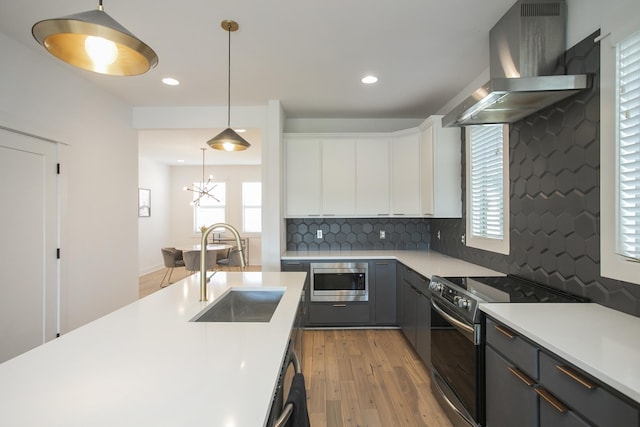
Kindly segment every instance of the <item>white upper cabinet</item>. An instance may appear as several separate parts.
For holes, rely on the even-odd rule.
[[[356,193],[356,163],[355,140],[351,139],[333,138],[327,138],[322,140],[322,211],[323,215],[351,216],[356,213],[355,207]]]
[[[291,218],[321,216],[356,217],[461,217],[461,149],[460,130],[456,128],[441,128],[441,116],[431,116],[418,127],[395,132],[363,133],[285,134],[285,216]]]
[[[386,138],[367,138],[356,140],[356,214],[369,217],[374,216],[385,216],[389,215],[390,209],[390,181],[389,140]]]
[[[449,218],[460,218],[462,214],[461,189],[461,137],[459,128],[443,128],[441,122],[442,116],[431,116],[420,125],[421,147],[421,168],[420,172],[422,216]]]
[[[286,216],[291,217],[320,216],[322,212],[321,207],[321,141],[317,138],[308,138],[291,135],[287,135],[284,140],[285,144],[285,162],[286,174],[285,178]]]
[[[420,201],[420,136],[417,129],[412,129],[401,133],[394,133],[391,143],[391,214],[395,216],[421,216]]]

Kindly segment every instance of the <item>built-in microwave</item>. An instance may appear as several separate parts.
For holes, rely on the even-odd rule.
[[[310,298],[311,301],[368,301],[369,290],[368,283],[368,263],[340,262],[342,263],[310,263],[310,285],[311,289]]]

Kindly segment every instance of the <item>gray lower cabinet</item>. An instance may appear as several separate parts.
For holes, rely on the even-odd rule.
[[[537,395],[534,390],[535,381],[528,377],[491,347],[487,345],[485,354],[486,378],[486,425],[493,427],[537,427]]]
[[[420,357],[427,366],[431,367],[431,360],[430,356],[431,352],[431,310],[430,299],[426,296],[421,294],[417,296],[416,307],[416,351]]]
[[[309,274],[310,270],[309,261],[285,260],[281,262],[281,271],[306,272],[307,274],[305,281],[301,298],[302,298],[301,313],[301,321],[302,325],[306,325],[308,321],[308,297],[309,293],[310,279]]]
[[[401,308],[400,325],[403,333],[426,365],[430,367],[431,339],[431,310],[430,299],[426,296],[428,288],[429,280],[412,270],[400,264],[398,269],[403,269],[402,273],[398,275],[403,279],[399,285],[401,289]]]
[[[526,426],[537,427],[581,427],[594,426],[603,427],[640,426],[640,406],[621,395],[540,346],[490,318],[486,318],[485,377],[486,427]]]
[[[401,284],[402,308],[402,316],[400,324],[401,329],[404,334],[413,347],[415,348],[416,344],[417,309],[416,302],[419,295],[418,293],[405,278]]]
[[[373,275],[375,291],[375,305],[374,314],[375,318],[374,323],[378,326],[384,326],[397,325],[398,321],[397,317],[396,302],[396,262],[393,260],[378,260],[374,262],[374,273]]]

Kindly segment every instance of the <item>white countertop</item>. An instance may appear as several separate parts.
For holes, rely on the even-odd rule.
[[[251,427],[262,426],[266,421],[303,287],[306,273],[231,273],[217,272],[209,285],[209,302],[199,302],[199,273],[185,279],[0,365],[0,423],[3,427],[88,426],[218,426]],[[237,286],[252,288],[286,288],[285,293],[269,323],[197,323],[188,321],[232,287]]]
[[[394,259],[424,276],[429,278],[433,275],[446,276],[495,276],[504,274],[478,265],[433,251],[391,250],[350,250],[346,251],[287,251],[281,256],[281,260],[310,260],[349,259]]]
[[[636,317],[593,303],[557,304],[547,303],[527,304],[482,303],[480,307],[482,311],[588,373],[640,403],[640,318]]]

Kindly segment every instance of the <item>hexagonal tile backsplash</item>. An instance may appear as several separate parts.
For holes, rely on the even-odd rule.
[[[295,251],[340,250],[428,250],[430,241],[430,224],[428,219],[383,218],[377,219],[337,218],[316,218],[312,219],[287,219],[287,250]],[[380,239],[380,230],[385,230],[385,239]],[[317,239],[317,230],[321,230],[323,237]]]
[[[465,232],[464,220],[432,220],[431,229],[435,235],[440,230],[442,239],[432,239],[433,249],[476,263],[587,297],[593,301],[640,317],[640,286],[601,277],[599,273],[600,253],[600,189],[599,185],[600,163],[600,143],[599,134],[600,112],[599,69],[600,45],[593,43],[595,32],[566,53],[567,74],[594,73],[594,88],[558,103],[510,126],[510,221],[511,255],[504,256],[461,246],[460,235]]]

